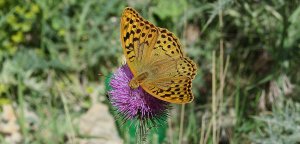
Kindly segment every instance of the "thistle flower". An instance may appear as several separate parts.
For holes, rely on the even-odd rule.
[[[109,90],[110,99],[112,104],[116,109],[117,111],[123,115],[125,119],[129,119],[134,120],[132,119],[147,120],[160,119],[161,116],[166,116],[169,107],[168,103],[158,99],[152,96],[145,91],[140,87],[136,89],[132,89],[128,86],[130,81],[133,77],[133,75],[127,65],[124,65],[118,69],[113,75],[110,82],[110,87],[111,85],[112,89],[110,92]]]

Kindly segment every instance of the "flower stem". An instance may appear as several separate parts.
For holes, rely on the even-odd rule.
[[[183,131],[184,117],[185,108],[185,104],[182,104],[181,111],[180,126],[179,142],[179,144],[183,143],[182,142],[183,135]]]

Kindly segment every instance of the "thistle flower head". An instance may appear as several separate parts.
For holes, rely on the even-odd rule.
[[[111,85],[112,89],[109,93],[111,102],[113,106],[117,109],[118,112],[125,116],[126,119],[136,119],[134,118],[143,119],[148,119],[157,118],[161,116],[166,115],[169,105],[165,102],[158,99],[152,96],[146,92],[140,87],[136,89],[132,89],[128,86],[130,81],[133,77],[133,75],[127,65],[124,65],[118,69],[113,75],[110,82],[110,87]]]

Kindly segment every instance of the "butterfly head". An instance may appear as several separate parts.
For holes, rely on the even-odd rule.
[[[129,85],[132,90],[133,89],[137,89],[139,86],[140,85],[137,80],[133,79],[129,82]]]

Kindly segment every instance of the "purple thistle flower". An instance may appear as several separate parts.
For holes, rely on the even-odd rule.
[[[156,118],[167,115],[167,110],[168,112],[169,107],[168,103],[158,99],[152,96],[145,91],[140,87],[136,89],[131,89],[129,85],[130,80],[134,77],[130,70],[127,64],[119,68],[113,75],[110,82],[110,86],[112,87],[112,91],[109,91],[110,98],[112,105],[116,108],[118,112],[124,115],[125,119],[139,119],[144,120]]]

